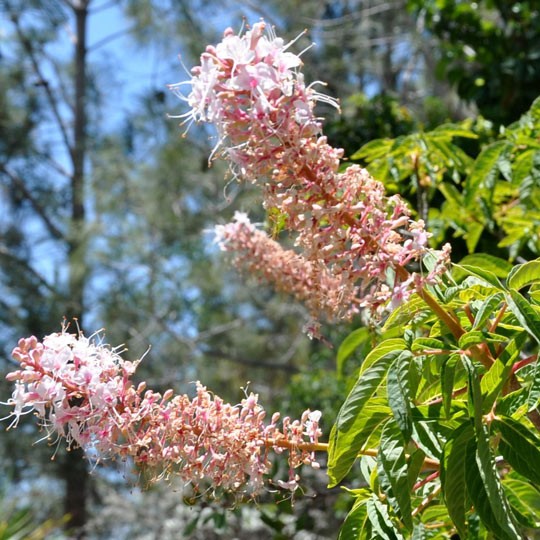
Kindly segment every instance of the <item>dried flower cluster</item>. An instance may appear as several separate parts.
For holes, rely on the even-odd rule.
[[[208,391],[198,382],[196,396],[174,395],[171,389],[162,394],[146,389],[145,383],[134,386],[131,379],[139,362],[127,362],[113,349],[98,341],[98,337],[89,338],[64,332],[48,335],[41,343],[34,337],[20,340],[12,356],[20,363],[20,369],[8,374],[7,378],[15,383],[15,391],[7,404],[13,406],[11,427],[17,425],[20,415],[34,410],[47,434],[47,438],[66,439],[69,445],[76,444],[101,456],[123,459],[130,458],[153,480],[175,474],[198,490],[205,486],[213,490],[219,487],[230,492],[255,494],[263,488],[263,476],[270,472],[269,450],[280,453],[288,449],[290,469],[288,482],[280,482],[280,487],[296,490],[299,478],[293,470],[303,463],[318,468],[314,453],[320,433],[318,425],[321,413],[307,410],[300,420],[291,421],[287,416],[278,427],[279,413],[273,415],[268,426],[263,422],[267,412],[258,404],[258,396],[252,393],[236,405],[230,405]]]
[[[180,116],[191,122],[213,122],[220,137],[211,158],[219,154],[230,161],[232,171],[239,179],[262,184],[264,205],[268,212],[284,220],[286,228],[292,233],[298,254],[283,250],[262,233],[244,223],[237,222],[218,230],[222,249],[242,253],[237,259],[281,289],[305,299],[306,283],[310,283],[309,308],[314,320],[315,335],[320,315],[324,313],[331,319],[350,319],[363,306],[375,310],[392,300],[394,304],[410,296],[413,286],[422,286],[430,282],[421,276],[410,276],[403,266],[413,261],[418,262],[426,252],[428,236],[422,221],[411,221],[409,209],[398,196],[386,197],[383,185],[372,178],[366,170],[354,165],[339,173],[343,150],[331,147],[322,133],[321,123],[314,113],[315,104],[320,101],[337,106],[337,102],[305,85],[300,56],[287,51],[289,46],[261,21],[240,37],[227,28],[220,44],[208,47],[201,57],[201,65],[193,68],[191,80],[170,86],[172,90],[189,104],[191,110]],[[448,263],[448,247],[441,253],[434,275],[440,274]],[[190,85],[192,91],[185,98],[180,91],[182,85]],[[263,268],[272,263],[273,269]]]

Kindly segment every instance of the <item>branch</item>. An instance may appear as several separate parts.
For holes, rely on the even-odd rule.
[[[65,145],[71,157],[73,157],[73,150],[67,131],[60,114],[57,101],[47,81],[40,68],[40,65],[34,53],[31,41],[25,36],[20,25],[18,15],[12,11],[8,2],[8,8],[10,11],[10,18],[16,29],[17,35],[30,59],[33,68],[40,81],[39,81],[44,88],[52,110],[53,115],[57,123]]]
[[[44,153],[38,153],[39,157],[46,161],[59,173],[69,179],[72,179],[72,174],[68,171],[59,163],[49,155],[48,155]]]
[[[130,33],[136,30],[140,26],[137,24],[135,24],[130,27],[117,31],[89,46],[87,51],[90,53],[112,41],[122,37],[125,35]]]
[[[294,366],[286,364],[275,364],[275,363],[249,359],[244,357],[240,357],[219,349],[210,349],[202,351],[205,355],[220,359],[223,359],[247,366],[262,368],[283,370],[292,373],[298,373],[299,369]]]
[[[311,26],[325,27],[336,26],[343,24],[350,23],[360,19],[360,20],[383,12],[393,10],[396,6],[391,2],[386,3],[356,11],[345,16],[328,19],[315,19],[307,17],[302,17],[300,20]]]
[[[104,2],[104,3],[89,10],[89,13],[94,14],[104,10],[118,5],[119,4],[118,0],[110,0],[112,1]]]
[[[11,262],[23,268],[27,272],[29,273],[42,285],[50,291],[56,294],[59,292],[43,278],[27,261],[14,255],[2,246],[0,246],[0,257],[7,259]]]
[[[24,181],[18,176],[6,169],[4,165],[0,165],[0,171],[4,172],[11,180],[13,184],[19,188],[24,196],[31,204],[34,209],[42,219],[50,233],[53,237],[59,240],[64,240],[66,235],[58,228],[54,224],[46,214],[45,210],[34,196],[30,192],[24,183]]]

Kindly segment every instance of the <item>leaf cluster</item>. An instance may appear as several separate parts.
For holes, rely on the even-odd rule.
[[[335,486],[348,475],[360,475],[364,488],[350,491],[354,502],[340,533],[340,539],[387,538],[447,538],[454,533],[466,538],[519,539],[540,526],[540,366],[537,359],[540,337],[540,258],[515,267],[493,256],[477,254],[465,257],[440,284],[428,291],[419,292],[389,316],[377,339],[378,343],[365,358],[352,379],[352,387],[338,415],[329,440],[329,486]],[[353,352],[369,340],[369,332],[357,330],[347,338],[338,352],[340,371],[351,360]],[[457,324],[458,330],[448,328],[426,300],[427,293]]]
[[[485,122],[467,120],[457,124],[444,124],[430,131],[413,133],[405,136],[370,141],[353,154],[350,158],[364,160],[370,173],[384,183],[390,190],[399,191],[415,202],[420,216],[429,223],[437,244],[447,240],[449,234],[463,239],[468,253],[496,243],[499,255],[513,259],[521,255],[539,256],[540,252],[540,117],[540,98],[537,98],[527,112],[515,123],[500,129],[499,135],[486,144],[480,145],[480,150],[466,148],[463,140],[485,139],[487,126]]]

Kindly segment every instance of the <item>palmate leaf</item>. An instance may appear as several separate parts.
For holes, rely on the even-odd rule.
[[[347,474],[356,460],[361,450],[388,419],[391,415],[391,409],[384,404],[385,400],[371,398],[368,404],[359,411],[351,425],[344,431],[338,431],[335,424],[332,429],[329,437],[328,466],[329,488],[337,485]]]
[[[481,383],[481,390],[483,398],[482,403],[482,409],[484,413],[488,412],[497,398],[507,379],[510,374],[512,367],[512,359],[506,366],[499,357],[492,365],[488,371],[483,377]],[[520,351],[517,351],[514,359],[518,357]]]
[[[403,325],[405,319],[408,323],[411,318],[421,311],[428,309],[428,307],[424,300],[416,294],[413,294],[408,301],[402,304],[390,314],[383,327],[382,330],[386,331],[397,326]]]
[[[350,159],[355,160],[365,158],[369,162],[373,161],[387,154],[393,143],[393,139],[376,139],[369,142],[364,145],[358,150],[350,156]]]
[[[408,471],[407,472],[408,476],[409,490],[412,490],[420,473],[426,454],[420,449],[413,452],[409,457],[407,464]]]
[[[499,443],[499,450],[503,456],[516,471],[540,486],[540,439],[523,425],[509,417],[502,416],[492,422],[492,426],[499,431],[501,435],[501,439]]]
[[[467,349],[474,345],[483,343],[496,342],[503,342],[508,341],[506,337],[498,334],[492,333],[485,331],[471,331],[462,335],[459,340],[458,344],[461,349]]]
[[[394,421],[388,421],[384,427],[381,436],[378,458],[378,470],[381,486],[385,492],[394,509],[400,516],[403,523],[410,531],[413,527],[411,513],[411,500],[410,496],[408,470],[403,439],[400,430]]]
[[[448,124],[443,124],[437,127],[433,130],[425,134],[427,137],[435,139],[441,138],[444,139],[450,139],[454,137],[459,137],[475,139],[479,137],[473,132],[469,129],[458,124],[446,123]]]
[[[513,364],[519,356],[522,347],[527,339],[527,333],[524,330],[511,340],[482,378],[480,385],[483,403],[482,404],[483,412],[487,413],[491,408],[496,399],[498,399],[500,392],[510,374]]]
[[[462,361],[469,374],[469,410],[474,419],[476,442],[472,440],[468,443],[466,475],[468,492],[484,524],[498,536],[507,539],[517,539],[521,538],[508,501],[505,495],[495,464],[495,460],[490,444],[489,433],[483,422],[482,411],[482,397],[478,374],[474,365],[467,356],[463,356]]]

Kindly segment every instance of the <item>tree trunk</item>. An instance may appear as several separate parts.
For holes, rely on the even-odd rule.
[[[73,170],[71,181],[71,222],[68,249],[69,283],[69,301],[66,311],[66,317],[72,325],[75,318],[80,328],[83,328],[84,292],[87,272],[85,261],[86,241],[85,232],[84,181],[84,166],[86,146],[86,55],[87,51],[86,32],[89,0],[80,0],[73,5],[76,19],[76,40],[74,53],[75,81],[75,90],[73,144],[71,154]],[[86,535],[83,529],[87,519],[88,473],[83,451],[75,448],[66,453],[62,465],[62,475],[66,483],[65,502],[65,512],[70,515],[67,527],[76,539],[83,539]]]

